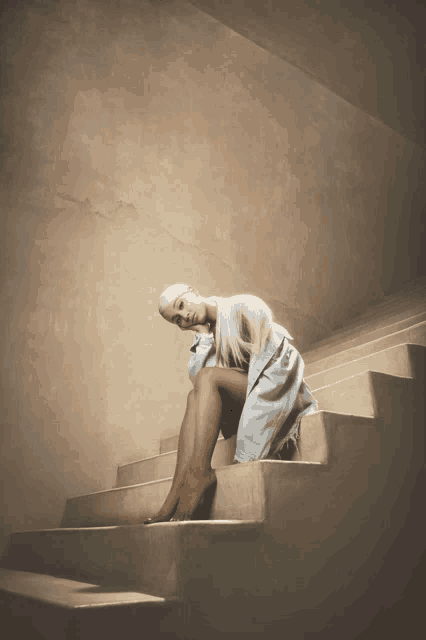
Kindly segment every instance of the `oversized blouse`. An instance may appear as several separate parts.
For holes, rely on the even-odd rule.
[[[252,354],[248,368],[248,383],[246,397],[238,427],[235,461],[242,462],[268,458],[281,459],[286,443],[292,442],[296,449],[301,418],[318,410],[317,403],[304,380],[304,364],[302,356],[290,342],[292,338],[285,328],[273,322],[271,338],[259,354]],[[196,334],[190,350],[191,354],[188,364],[189,376],[193,383],[198,372],[204,367],[216,367],[215,339],[213,334]]]

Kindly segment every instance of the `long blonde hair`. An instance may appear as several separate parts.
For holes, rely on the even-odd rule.
[[[216,360],[217,366],[227,368],[234,366],[240,367],[249,362],[252,354],[258,355],[263,349],[270,338],[272,333],[273,314],[270,308],[259,297],[245,294],[224,298],[214,298],[218,308],[215,336],[216,342]]]

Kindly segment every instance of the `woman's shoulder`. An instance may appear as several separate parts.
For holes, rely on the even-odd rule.
[[[294,340],[290,334],[285,327],[275,322],[272,323],[272,328],[274,336],[280,340],[284,338],[286,338],[290,340]]]
[[[238,294],[230,297],[237,302],[239,302],[242,304],[266,304],[262,299],[255,295],[251,294]]]
[[[219,305],[224,305],[232,307],[244,307],[253,310],[257,309],[268,308],[268,306],[266,302],[257,296],[250,294],[237,294],[232,296],[224,297],[214,297],[215,302]]]

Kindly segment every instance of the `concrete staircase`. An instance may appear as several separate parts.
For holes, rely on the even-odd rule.
[[[426,529],[423,511],[425,481],[424,450],[424,395],[426,348],[426,283],[422,283],[380,305],[305,354],[305,377],[319,403],[320,412],[303,419],[298,452],[291,461],[260,461],[231,466],[236,440],[219,440],[213,457],[218,479],[216,494],[198,521],[143,526],[139,522],[159,509],[168,491],[176,459],[177,435],[163,440],[157,456],[118,467],[116,488],[68,499],[60,529],[13,533],[0,565],[0,594],[4,629],[9,625],[10,637],[45,638],[51,640],[116,637],[125,628],[126,638],[172,638],[203,639],[253,637],[281,638],[287,632],[293,640],[315,638],[357,638],[380,610],[398,600],[425,547]]]

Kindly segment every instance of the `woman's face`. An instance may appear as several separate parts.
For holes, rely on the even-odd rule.
[[[205,300],[200,296],[191,292],[187,292],[173,301],[169,303],[162,309],[161,314],[163,318],[185,330],[192,326],[205,324],[208,322],[207,313],[207,308]]]

